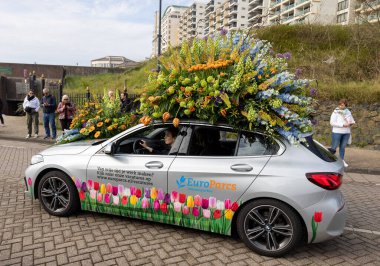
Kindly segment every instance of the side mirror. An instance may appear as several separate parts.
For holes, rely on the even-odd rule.
[[[115,147],[115,143],[113,142],[109,144],[104,148],[104,153],[109,155],[113,155],[114,153]]]

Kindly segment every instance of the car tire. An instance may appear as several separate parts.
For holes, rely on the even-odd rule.
[[[41,203],[44,209],[50,214],[56,216],[69,216],[74,213],[80,209],[80,205],[78,191],[73,182],[65,173],[58,171],[52,171],[45,174],[40,181],[38,187],[38,196]]]
[[[236,220],[237,232],[242,241],[253,251],[261,255],[273,257],[279,257],[286,254],[297,246],[300,242],[302,240],[303,230],[302,224],[298,215],[293,209],[284,203],[273,199],[262,199],[250,202],[241,209]]]

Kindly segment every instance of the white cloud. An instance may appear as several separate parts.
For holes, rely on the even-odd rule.
[[[73,65],[89,65],[91,60],[108,55],[122,55],[133,60],[142,60],[151,55],[151,48],[153,27],[154,11],[158,9],[158,0],[85,0],[81,1],[75,0],[42,0],[38,1],[18,0],[12,1],[2,1],[0,11],[0,35],[3,39],[0,43],[0,62],[7,62],[30,63]],[[184,5],[193,2],[184,0],[170,1],[170,4]],[[168,3],[164,0],[163,11]]]

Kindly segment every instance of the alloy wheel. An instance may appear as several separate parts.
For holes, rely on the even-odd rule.
[[[41,187],[41,194],[40,192],[41,199],[45,207],[49,209],[52,212],[56,213],[65,211],[68,207],[70,202],[70,197],[69,188],[65,181],[58,177],[49,177],[45,179]]]
[[[286,247],[291,241],[293,237],[293,227],[290,219],[282,210],[274,206],[268,205],[260,205],[250,210],[244,220],[244,231],[247,238],[251,243],[252,245],[261,250],[272,251],[280,250]]]

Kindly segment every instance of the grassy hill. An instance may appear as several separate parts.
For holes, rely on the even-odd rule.
[[[257,30],[253,33],[259,38],[271,42],[275,53],[291,52],[292,56],[289,62],[289,67],[293,72],[298,68],[302,70],[302,77],[309,78],[317,80],[318,86],[317,98],[321,100],[327,99],[336,100],[343,97],[347,98],[352,102],[380,102],[380,25],[325,26],[317,25],[296,25],[292,26],[278,25]],[[139,68],[120,74],[107,74],[84,77],[67,77],[65,92],[84,92],[85,87],[89,86],[92,92],[101,92],[105,89],[116,89],[123,90],[125,80],[129,93],[137,93],[141,91],[151,70],[156,68],[157,59],[152,59],[142,64]]]

